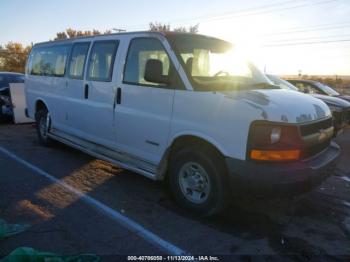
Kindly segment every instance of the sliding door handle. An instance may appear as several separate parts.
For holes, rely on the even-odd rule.
[[[89,95],[89,85],[87,84],[85,84],[84,93],[84,98],[87,99],[88,99]]]
[[[120,87],[117,88],[116,100],[116,104],[121,104],[121,101],[122,91]]]

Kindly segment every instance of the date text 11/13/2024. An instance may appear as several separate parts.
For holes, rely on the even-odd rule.
[[[128,256],[127,259],[129,261],[218,261],[220,260],[219,257],[215,256],[207,256],[203,255],[205,256]]]

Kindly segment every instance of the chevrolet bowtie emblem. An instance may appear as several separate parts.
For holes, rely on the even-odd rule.
[[[320,129],[319,131],[319,135],[318,140],[320,141],[324,140],[327,136],[327,132],[323,129]]]

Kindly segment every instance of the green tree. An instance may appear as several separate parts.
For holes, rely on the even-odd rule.
[[[31,46],[24,46],[20,43],[10,42],[5,45],[5,46],[0,48],[0,71],[19,72],[24,73],[25,69],[25,66],[28,55],[31,49]]]

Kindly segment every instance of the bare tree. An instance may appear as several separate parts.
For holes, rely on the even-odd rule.
[[[77,30],[70,28],[69,28],[64,31],[56,33],[56,36],[54,40],[61,40],[68,39],[85,36],[91,36],[95,35],[108,34],[112,33],[111,30],[107,30],[103,32],[102,32],[98,30],[94,29],[92,31],[88,30],[83,31],[81,30]]]
[[[183,32],[194,33],[198,33],[199,29],[199,24],[193,25],[195,26],[190,26],[187,28],[183,26],[177,27],[176,27],[173,29],[172,30],[170,24],[165,24],[158,22],[151,22],[149,25],[149,31],[166,31]]]

